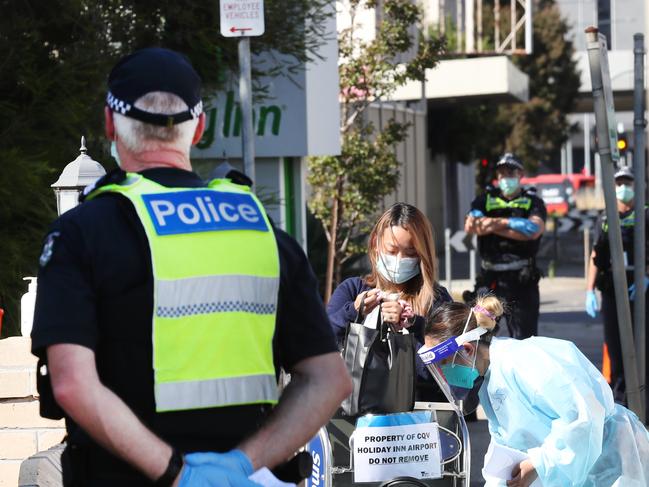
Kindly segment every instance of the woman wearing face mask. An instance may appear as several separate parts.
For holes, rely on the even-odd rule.
[[[649,434],[635,414],[615,403],[605,379],[572,342],[536,336],[522,340],[492,337],[494,326],[504,307],[495,296],[481,296],[472,308],[462,303],[444,303],[433,313],[425,329],[425,342],[432,366],[437,367],[452,390],[452,394],[467,398],[476,389],[488,420],[493,449],[508,447],[527,454],[526,459],[512,466],[511,479],[488,479],[487,486],[501,485],[527,487],[538,478],[543,486],[568,486],[599,487],[649,485]],[[460,345],[458,352],[447,353],[449,347],[436,347],[449,340]]]
[[[363,319],[370,323],[376,323],[376,314],[380,313],[383,321],[393,324],[394,329],[408,328],[409,332],[414,334],[419,344],[423,343],[424,316],[441,303],[453,300],[445,289],[436,282],[435,251],[431,225],[425,216],[414,206],[404,203],[396,203],[379,218],[369,236],[368,255],[371,267],[370,273],[363,277],[348,278],[336,288],[327,306],[329,318],[340,345],[343,341],[348,324],[356,318],[362,303]],[[417,356],[418,379],[417,400],[432,400],[434,392],[428,373]]]
[[[608,236],[608,223],[604,217],[596,223],[594,240],[595,244],[592,251],[587,279],[587,288],[585,308],[588,315],[595,318],[598,311],[598,303],[595,288],[601,291],[601,308],[604,325],[604,336],[610,363],[610,375],[609,380],[615,400],[624,405],[626,400],[622,355],[612,274]],[[634,239],[635,217],[634,192],[633,186],[634,176],[629,168],[623,167],[615,173],[617,207],[619,215],[625,265],[630,299],[645,299],[646,305],[645,310],[649,310],[649,295],[645,292],[649,278],[645,277],[644,289],[635,290],[634,281]],[[645,209],[645,231],[649,237],[649,212]],[[645,272],[649,272],[649,246],[646,250]],[[646,237],[645,244],[649,241]]]

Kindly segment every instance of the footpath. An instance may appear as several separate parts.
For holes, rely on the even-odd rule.
[[[600,316],[593,320],[584,312],[585,290],[584,278],[560,277],[552,279],[545,278],[540,281],[541,309],[539,328],[539,335],[569,340],[574,342],[585,355],[601,370],[603,335],[603,327]],[[489,436],[486,419],[479,409],[478,414],[478,421],[468,423],[471,439],[471,456],[472,462],[470,487],[484,486],[484,481],[481,474],[482,463],[489,443]],[[453,282],[453,293],[469,287],[463,282]]]

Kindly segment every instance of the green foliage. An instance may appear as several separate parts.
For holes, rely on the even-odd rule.
[[[498,104],[494,102],[482,103],[471,106],[456,107],[443,116],[448,128],[443,141],[439,141],[442,148],[455,160],[468,161],[485,158],[493,163],[504,151],[513,151],[523,160],[529,172],[535,172],[540,164],[551,162],[555,158],[570,132],[567,116],[573,110],[580,83],[579,74],[573,59],[574,49],[572,42],[567,39],[568,26],[553,0],[535,1],[533,27],[533,53],[529,55],[514,55],[512,60],[529,78],[529,101],[525,103]],[[488,5],[485,9],[485,33],[493,33],[493,12],[487,16],[492,7]],[[494,175],[480,167],[479,185],[484,185]],[[510,17],[508,9],[503,7],[501,14],[501,26],[504,30]],[[485,41],[487,45],[493,45],[493,39],[487,35]]]
[[[342,264],[363,250],[358,243],[373,221],[377,205],[383,198],[395,190],[399,176],[399,165],[394,152],[394,146],[405,139],[408,125],[391,120],[380,131],[367,121],[364,113],[373,101],[387,98],[400,86],[411,80],[424,80],[426,69],[434,67],[444,48],[444,40],[436,37],[412,36],[412,27],[419,25],[421,13],[416,4],[408,0],[387,0],[383,2],[352,0],[345,4],[350,10],[351,26],[339,32],[339,65],[341,112],[341,156],[310,158],[308,182],[313,190],[309,206],[315,217],[321,222],[329,245],[328,262],[324,297],[330,296],[334,278],[339,281]],[[362,9],[377,8],[378,3],[382,6],[375,37],[371,40],[361,40],[358,31],[357,16]],[[413,55],[403,64],[394,63],[398,55],[413,51]]]
[[[539,163],[549,162],[558,152],[561,146],[568,138],[570,129],[567,116],[574,108],[580,84],[580,79],[574,59],[574,48],[572,42],[567,40],[568,26],[554,1],[544,0],[535,14],[534,20],[533,41],[534,51],[531,56],[515,56],[514,63],[529,76],[530,99],[528,103],[509,107],[507,111],[514,123],[510,135],[506,141],[506,149],[514,151],[525,160],[531,169],[536,169]]]
[[[362,252],[351,238],[357,233],[366,233],[371,223],[370,219],[375,213],[376,206],[382,197],[394,191],[399,177],[399,165],[393,149],[394,145],[405,138],[406,126],[391,120],[382,132],[376,133],[372,124],[368,124],[361,129],[345,132],[341,156],[312,158],[309,167],[310,171],[308,182],[314,189],[309,205],[312,212],[323,222],[330,222],[332,218],[331,195],[337,195],[340,209],[339,222],[337,230],[340,240],[338,261],[342,264],[355,253]],[[330,228],[325,226],[325,232],[330,240]]]
[[[139,48],[151,46],[164,46],[187,54],[203,79],[206,93],[223,85],[228,72],[237,70],[237,40],[223,38],[219,32],[219,0],[154,1],[142,0],[54,0],[30,2],[19,0],[0,0],[0,165],[0,192],[3,204],[0,208],[0,304],[6,311],[2,334],[17,334],[19,327],[18,300],[27,288],[21,277],[36,273],[39,250],[49,222],[55,215],[55,199],[50,187],[65,165],[77,157],[80,137],[86,135],[89,154],[109,169],[115,166],[108,156],[108,146],[103,137],[103,109],[108,71],[119,57]],[[290,76],[304,61],[317,57],[316,50],[326,34],[325,22],[333,13],[328,0],[265,0],[266,34],[251,40],[251,49],[255,53],[271,50],[280,54],[276,65],[255,66],[253,77],[269,74]]]

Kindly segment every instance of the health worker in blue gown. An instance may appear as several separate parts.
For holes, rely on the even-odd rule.
[[[447,388],[455,399],[470,401],[472,397],[477,397],[487,416],[492,443],[527,453],[527,458],[512,468],[512,480],[502,481],[500,485],[528,487],[537,479],[543,486],[638,487],[649,485],[649,434],[636,415],[614,401],[610,387],[595,366],[569,341],[534,336],[524,340],[492,337],[496,323],[503,311],[503,305],[496,297],[488,295],[479,298],[473,308],[461,303],[443,303],[433,312],[425,327],[425,345],[419,354],[430,367],[440,372],[432,375],[447,381]]]

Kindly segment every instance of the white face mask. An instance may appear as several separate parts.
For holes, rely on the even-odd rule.
[[[515,193],[518,189],[520,185],[520,180],[515,177],[504,177],[499,180],[498,183],[501,190],[505,196],[509,196]]]
[[[384,253],[379,253],[377,264],[377,271],[386,279],[396,284],[400,284],[406,282],[420,273],[420,259],[415,257],[411,258],[400,258],[396,256]]]
[[[116,162],[119,168],[123,167],[122,166],[121,162],[117,149],[116,144],[116,140],[111,141],[110,153],[111,155]]]
[[[622,185],[616,186],[616,198],[624,203],[627,203],[634,199],[634,188],[629,185]]]

